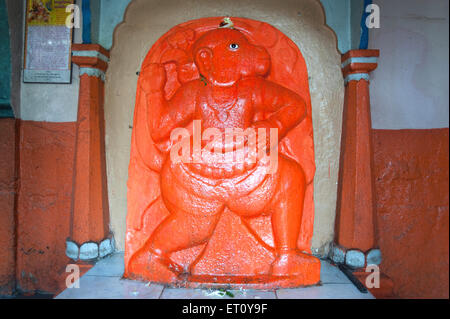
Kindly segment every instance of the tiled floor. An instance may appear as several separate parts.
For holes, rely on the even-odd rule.
[[[201,289],[186,289],[166,288],[160,285],[143,283],[121,279],[124,270],[123,259],[123,253],[118,253],[100,261],[79,280],[79,288],[67,289],[55,298],[60,299],[91,299],[95,298],[108,299],[336,299],[371,299],[375,298],[369,293],[365,294],[359,292],[356,288],[340,270],[326,261],[322,261],[321,278],[322,286],[293,289],[281,289],[274,291],[244,290],[236,290],[230,291],[232,296],[224,295],[219,290]]]

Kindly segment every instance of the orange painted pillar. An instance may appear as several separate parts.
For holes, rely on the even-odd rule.
[[[72,61],[80,67],[79,103],[76,136],[76,144],[73,187],[73,199],[71,215],[71,237],[67,240],[66,253],[69,258],[76,260],[91,260],[104,257],[114,250],[113,243],[109,229],[109,211],[107,195],[105,148],[104,113],[103,107],[104,101],[104,86],[105,74],[109,60],[109,52],[100,46],[93,44],[74,44],[72,48],[73,56]]]
[[[335,245],[332,251],[332,258],[337,262],[346,264],[354,268],[361,268],[368,264],[379,264],[381,260],[381,254],[377,247],[377,240],[375,223],[374,188],[372,169],[371,117],[370,108],[369,81],[369,73],[376,69],[379,54],[379,50],[351,50],[342,56],[342,67],[345,80],[345,98],[339,181],[338,202],[337,208]]]

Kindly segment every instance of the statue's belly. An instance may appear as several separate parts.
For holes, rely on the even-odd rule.
[[[187,169],[193,173],[211,179],[231,179],[245,174],[253,169],[257,166],[257,162],[256,158],[251,159],[248,155],[248,152],[243,153],[240,157],[235,152],[231,152],[223,154],[222,153],[202,152],[202,156],[201,159],[193,159],[192,163],[188,163],[184,164]]]
[[[172,161],[169,155],[163,167],[161,179],[162,189],[164,189],[164,184],[170,181],[174,181],[170,187],[175,186],[182,189],[181,191],[189,192],[193,195],[205,198],[209,198],[225,202],[235,197],[240,197],[245,196],[253,191],[260,185],[269,182],[266,180],[270,179],[270,184],[276,184],[277,176],[273,174],[268,174],[269,169],[269,165],[267,157],[252,163],[248,161],[241,163],[219,162],[185,163]]]

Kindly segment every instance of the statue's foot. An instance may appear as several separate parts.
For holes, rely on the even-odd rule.
[[[161,264],[172,272],[176,275],[179,276],[184,274],[185,272],[182,266],[176,263],[170,259],[170,258],[163,254],[159,253],[151,252],[151,259]]]
[[[320,262],[318,258],[311,256],[296,251],[282,252],[273,263],[271,267],[271,274],[274,276],[292,276],[305,274],[311,266],[318,265],[320,268]]]

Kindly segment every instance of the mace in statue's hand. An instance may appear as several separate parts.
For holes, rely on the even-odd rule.
[[[166,73],[164,66],[160,64],[150,64],[145,66],[142,72],[140,84],[141,88],[147,93],[159,93],[163,91],[167,80]]]

